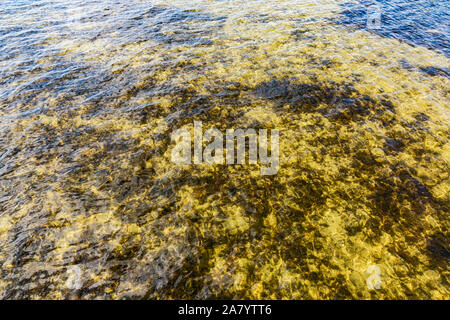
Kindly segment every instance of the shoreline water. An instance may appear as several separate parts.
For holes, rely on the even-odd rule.
[[[433,43],[433,34],[427,39],[421,25],[415,43],[405,42],[378,32],[358,27],[360,19],[348,24],[345,1],[172,1],[114,1],[7,2],[0,4],[0,82],[3,88],[0,97],[0,299],[62,299],[75,296],[85,299],[446,299],[449,295],[449,139],[448,58],[445,50],[430,50],[419,43]],[[280,130],[279,169],[273,176],[260,176],[260,165],[178,166],[171,161],[171,132],[192,126],[198,120],[225,133],[228,128]],[[445,17],[432,13],[426,20],[437,26]],[[388,8],[395,18],[402,15],[393,7]],[[413,11],[414,22],[421,15]]]

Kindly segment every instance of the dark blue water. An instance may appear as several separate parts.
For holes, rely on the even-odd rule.
[[[440,1],[434,0],[430,1],[414,0],[383,0],[379,1],[369,0],[363,0],[356,3],[343,3],[343,13],[344,18],[339,22],[345,25],[350,25],[364,29],[371,30],[381,36],[393,38],[405,41],[410,44],[424,47],[440,51],[449,57],[450,53],[449,46],[450,5],[450,1]],[[370,29],[367,24],[368,15],[374,13],[371,7],[377,4],[381,7],[381,21],[380,28],[376,29]]]

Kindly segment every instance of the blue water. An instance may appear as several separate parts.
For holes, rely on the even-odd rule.
[[[449,42],[450,28],[450,1],[440,1],[434,0],[430,1],[412,0],[383,0],[379,1],[369,0],[363,0],[356,3],[343,3],[342,19],[339,19],[338,23],[355,26],[364,29],[369,30],[367,23],[368,15],[372,13],[371,7],[378,4],[381,10],[381,23],[380,28],[371,30],[384,37],[389,37],[405,41],[410,44],[424,47],[440,51],[449,57],[450,53]]]

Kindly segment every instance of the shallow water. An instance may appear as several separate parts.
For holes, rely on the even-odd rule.
[[[352,25],[367,30],[371,30],[384,37],[391,37],[401,41],[405,41],[411,45],[423,46],[430,49],[437,50],[443,53],[448,57],[450,53],[449,49],[450,25],[450,1],[444,1],[397,0],[382,0],[378,1],[372,0],[356,1],[341,4],[344,9],[341,14],[345,18],[339,17],[334,21],[347,25]],[[381,23],[380,28],[371,28],[372,24],[367,24],[367,13],[376,11],[378,5],[382,12],[380,19]]]
[[[366,29],[363,18],[365,1],[169,1],[54,1],[2,1],[0,8],[0,298],[99,298],[108,299],[131,298],[250,298],[254,299],[433,298],[449,298],[449,119],[448,1],[380,1],[383,10],[381,30]],[[280,130],[280,170],[275,176],[260,176],[259,165],[204,165],[182,166],[171,163],[171,131],[182,127],[191,128],[194,120],[202,121],[205,128],[263,128]],[[381,284],[378,290],[367,289],[371,266],[379,267]]]

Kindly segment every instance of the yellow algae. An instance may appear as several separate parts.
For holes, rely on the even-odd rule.
[[[42,73],[51,71],[54,64],[70,62],[76,71],[65,70],[60,82],[40,88],[41,81],[33,75],[4,85],[16,103],[2,99],[0,116],[14,119],[0,127],[0,209],[0,260],[5,276],[0,283],[0,298],[93,298],[110,299],[135,298],[350,299],[448,298],[448,207],[450,188],[448,173],[449,145],[448,76],[425,74],[426,68],[448,69],[448,59],[444,54],[362,30],[357,31],[330,23],[340,10],[340,1],[270,2],[251,1],[241,8],[232,3],[201,1],[203,9],[196,13],[185,11],[186,1],[157,2],[146,21],[166,9],[188,16],[182,27],[169,21],[165,29],[147,29],[135,35],[113,28],[109,19],[101,25],[108,31],[97,37],[89,32],[95,25],[79,23],[73,39],[55,36],[42,43],[56,55],[35,60]],[[280,129],[280,168],[276,176],[262,177],[258,165],[178,165],[171,162],[171,132],[179,128],[192,129],[193,121],[202,121],[205,128],[231,129],[235,128]],[[78,266],[83,272],[81,292],[67,287],[69,271]],[[380,270],[380,289],[370,289],[366,282],[376,271]],[[315,19],[314,23],[294,22],[307,16]],[[13,284],[19,280],[28,285],[20,290]],[[11,74],[16,68],[9,66],[4,73]],[[36,90],[25,91],[27,83]]]
[[[2,234],[8,231],[10,228],[12,224],[11,225],[10,217],[6,216],[2,216],[1,218],[0,216],[0,234]]]

